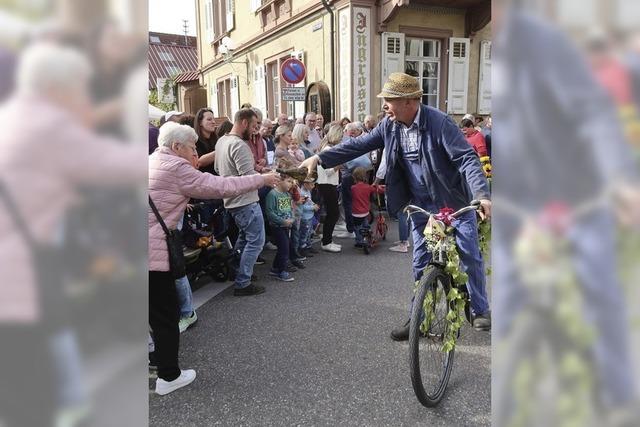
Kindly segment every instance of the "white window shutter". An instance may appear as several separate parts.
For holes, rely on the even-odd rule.
[[[220,116],[219,112],[218,99],[218,92],[217,85],[215,81],[211,81],[210,84],[211,85],[210,90],[210,106],[213,112],[215,118]]]
[[[447,112],[454,114],[463,114],[467,113],[468,84],[469,72],[470,39],[466,38],[450,38],[449,49],[449,64],[448,91]]]
[[[265,66],[263,65],[256,65],[254,72],[254,89],[255,93],[254,98],[254,105],[262,111],[263,117],[267,118],[266,93]]]
[[[240,108],[239,93],[238,77],[234,75],[230,80],[230,89],[231,87],[230,94],[231,98],[230,102],[231,112],[231,117],[228,118],[232,121],[235,114]]]
[[[300,101],[298,102],[294,102],[294,113],[296,118],[304,116],[305,110],[305,101]],[[291,53],[291,57],[299,60],[306,65],[304,58],[304,51],[295,51]],[[292,86],[296,87],[305,87],[306,75],[305,80]]]
[[[213,14],[213,5],[212,0],[205,0],[204,8],[205,20],[205,27],[206,39],[208,43],[213,42],[214,37]]]
[[[479,83],[478,86],[478,113],[484,115],[491,114],[491,50],[492,42],[488,40],[483,40],[480,45]]]
[[[382,35],[382,61],[383,65],[382,70],[382,86],[385,83],[389,75],[394,72],[405,72],[405,35],[402,33],[396,33],[384,32]]]
[[[225,0],[226,2],[226,28],[227,32],[233,30],[234,26],[235,1],[233,0]]]
[[[251,12],[256,12],[261,6],[261,0],[251,0]]]

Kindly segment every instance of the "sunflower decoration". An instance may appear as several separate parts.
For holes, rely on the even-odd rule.
[[[479,158],[484,172],[486,177],[490,180],[492,176],[492,167],[491,163],[490,158],[489,156],[484,156]]]

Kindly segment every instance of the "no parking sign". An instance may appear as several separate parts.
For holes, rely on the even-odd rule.
[[[296,58],[289,58],[283,62],[280,69],[283,80],[290,84],[297,84],[303,81],[306,75],[306,70],[304,64]]]

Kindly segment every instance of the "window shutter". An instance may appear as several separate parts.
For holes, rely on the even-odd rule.
[[[220,116],[219,112],[218,101],[218,89],[215,80],[211,80],[213,81],[210,81],[210,100],[209,104],[213,112],[215,118]]]
[[[405,52],[405,35],[402,33],[396,33],[384,32],[382,35],[382,56],[383,60],[382,75],[382,87],[390,74],[394,72],[404,72],[405,70],[404,64]]]
[[[479,114],[491,114],[491,52],[492,42],[488,40],[483,40],[480,45],[479,83],[478,86],[478,108],[477,110]]]
[[[293,102],[294,106],[294,114],[296,118],[303,117],[305,112],[305,102],[303,101]],[[295,51],[291,53],[291,57],[300,60],[306,66],[304,59],[304,51]],[[291,86],[298,87],[305,87],[306,75],[304,80],[299,83]]]
[[[204,12],[205,16],[205,27],[206,39],[208,43],[212,43],[214,38],[213,14],[213,5],[212,0],[205,0]]]
[[[447,112],[455,114],[463,114],[467,113],[468,84],[469,70],[469,61],[470,39],[466,38],[450,38],[449,51],[449,70]]]
[[[231,98],[230,102],[231,112],[231,117],[228,118],[233,122],[233,118],[240,107],[239,94],[238,77],[234,75],[230,80],[230,85],[231,91],[230,89]]]
[[[235,1],[233,0],[225,0],[226,2],[226,31],[228,32],[234,29],[234,23]]]
[[[256,12],[261,6],[261,0],[251,0],[251,12]]]
[[[263,65],[256,65],[254,72],[254,88],[255,92],[254,101],[254,105],[261,110],[265,119],[267,116],[266,93],[265,66]]]

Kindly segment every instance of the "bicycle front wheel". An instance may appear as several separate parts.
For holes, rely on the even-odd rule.
[[[418,289],[414,298],[410,322],[409,337],[410,368],[411,380],[415,394],[420,403],[427,407],[432,407],[437,405],[443,397],[452,371],[454,355],[454,350],[443,352],[443,346],[450,326],[446,318],[449,308],[447,297],[450,287],[449,277],[441,268],[434,266],[428,267],[419,283]]]

